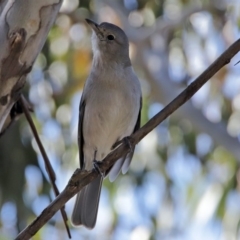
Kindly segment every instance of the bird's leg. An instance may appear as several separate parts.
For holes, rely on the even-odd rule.
[[[104,173],[101,171],[100,166],[102,163],[101,161],[94,160],[93,162],[93,166],[96,172],[98,173],[103,177],[104,177]]]
[[[96,155],[97,151],[95,151],[94,155],[93,166],[96,172],[98,173],[103,177],[104,177],[104,173],[101,171],[100,166],[102,163],[101,161],[97,161],[96,159]]]

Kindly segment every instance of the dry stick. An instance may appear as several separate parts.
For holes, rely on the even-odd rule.
[[[131,135],[129,139],[133,145],[137,144],[138,142],[177,109],[181,106],[195,94],[207,81],[225,65],[229,63],[233,56],[237,54],[240,49],[240,39],[234,43],[192,83],[180,94],[170,103],[161,111],[157,114],[151,119],[141,128],[138,131]],[[17,236],[16,240],[26,240],[32,237],[49,219],[71,198],[77,193],[99,175],[94,170],[90,171],[82,171],[77,169],[69,181],[67,185],[61,194],[47,207],[43,211],[38,217]],[[107,156],[99,167],[103,172],[113,165],[119,158],[123,156],[130,151],[127,143],[123,142],[121,145]]]
[[[45,163],[45,168],[49,176],[50,182],[51,182],[56,198],[59,194],[59,191],[55,183],[56,179],[56,176],[54,171],[52,167],[49,159],[43,146],[38,134],[35,126],[31,117],[30,113],[26,104],[26,101],[23,95],[21,95],[19,100],[22,107],[24,113],[29,124],[31,128],[36,141]],[[70,230],[67,223],[68,219],[63,204],[63,207],[61,207],[61,212],[65,226],[66,229],[68,234],[68,237],[71,238],[71,235]]]

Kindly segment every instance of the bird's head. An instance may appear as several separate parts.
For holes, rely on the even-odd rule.
[[[115,25],[110,23],[104,22],[100,24],[98,24],[91,20],[87,19],[86,18],[86,22],[89,24],[93,31],[92,40],[93,49],[93,53],[95,56],[98,55],[107,62],[109,61],[118,63],[131,65],[129,58],[129,42],[127,37],[125,33],[122,29]]]

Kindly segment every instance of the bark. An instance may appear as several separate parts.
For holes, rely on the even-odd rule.
[[[46,40],[49,31],[56,17],[62,2],[62,0],[44,0],[40,1],[28,0],[8,0],[10,1],[1,0],[0,3],[0,69],[0,132],[1,132],[5,121],[9,114],[11,109],[20,96],[21,91],[25,84],[26,80],[26,76],[30,71],[35,60],[42,48]]]

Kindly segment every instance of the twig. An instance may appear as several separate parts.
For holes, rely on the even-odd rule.
[[[45,168],[49,176],[50,181],[51,183],[56,197],[59,195],[59,191],[57,187],[55,182],[56,180],[56,176],[54,171],[52,167],[49,159],[44,148],[37,132],[36,128],[34,124],[27,106],[26,105],[26,101],[23,95],[21,95],[19,100],[23,111],[29,124],[34,136],[45,163]],[[68,219],[63,205],[60,210],[62,215],[66,230],[67,230],[68,236],[70,239],[71,237],[71,235],[70,230],[67,223]]]
[[[151,119],[141,128],[136,132],[130,136],[130,140],[133,145],[135,145],[158,125],[193,96],[206,82],[224,66],[229,63],[233,56],[237,54],[240,49],[240,39],[234,43],[213,63],[193,82],[180,94],[161,111],[157,114]],[[82,171],[77,169],[69,181],[66,187],[60,195],[47,207],[43,211],[36,219],[17,236],[16,240],[26,240],[30,238],[50,219],[64,204],[84,187],[99,175],[94,170],[90,171]],[[118,148],[113,151],[105,158],[100,166],[100,170],[103,172],[108,169],[122,156],[129,152],[127,144],[123,142]]]
[[[185,21],[193,14],[197,12],[203,11],[207,11],[211,10],[211,6],[203,4],[204,5],[194,4],[193,4],[184,9],[182,15],[177,18],[173,20],[164,21],[162,17],[158,17],[156,20],[155,24],[153,26],[143,27],[137,28],[130,26],[128,19],[128,13],[124,7],[116,1],[106,0],[102,1],[109,6],[117,12],[118,17],[120,17],[123,28],[127,35],[131,41],[136,43],[143,42],[147,40],[151,37],[153,33],[161,33],[161,35],[163,35],[167,32],[168,35],[172,30],[177,28],[182,25],[184,21]]]
[[[21,105],[19,101],[16,101],[12,107],[12,108],[8,116],[5,121],[3,126],[0,132],[0,137],[2,137],[5,133],[19,118],[22,115],[23,111]],[[33,110],[28,105],[28,110],[31,111]]]

